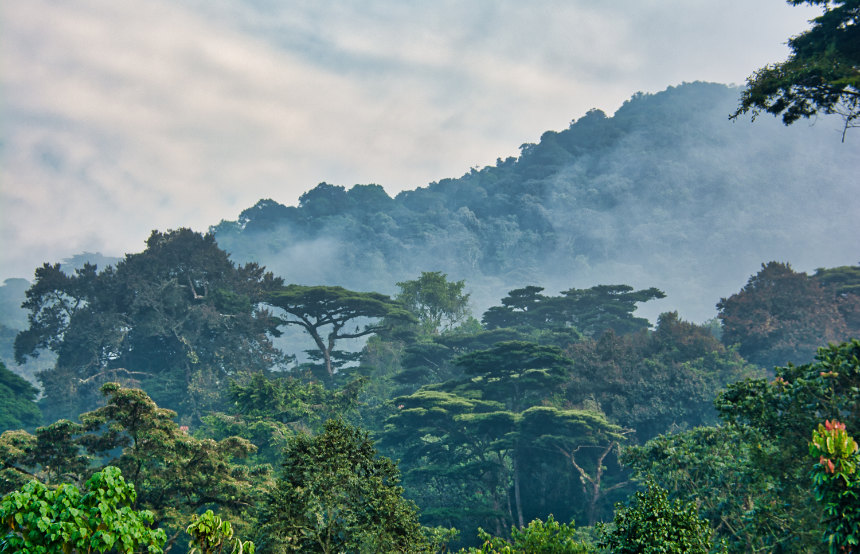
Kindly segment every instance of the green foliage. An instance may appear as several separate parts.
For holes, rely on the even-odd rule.
[[[20,487],[35,476],[26,468],[34,466],[31,456],[37,439],[28,432],[21,430],[7,431],[0,435],[0,494],[6,494]]]
[[[81,420],[88,432],[77,439],[89,453],[109,458],[109,464],[119,466],[134,484],[139,496],[138,502],[154,511],[161,526],[170,529],[180,529],[191,513],[204,506],[216,505],[223,511],[238,515],[244,513],[260,494],[259,488],[266,479],[266,468],[253,468],[238,464],[232,460],[247,458],[255,449],[248,441],[237,437],[229,437],[219,441],[193,438],[173,420],[175,413],[158,407],[142,390],[124,388],[113,382],[101,387],[108,403],[103,407],[81,415]]]
[[[204,507],[216,506],[223,512],[250,525],[254,523],[249,508],[257,502],[262,490],[270,484],[267,466],[257,467],[241,465],[233,460],[247,458],[254,450],[254,445],[238,437],[228,437],[220,441],[194,438],[174,421],[175,412],[160,408],[141,390],[124,388],[115,383],[107,383],[102,388],[107,404],[101,408],[81,415],[82,425],[62,420],[36,430],[34,436],[21,431],[8,431],[0,437],[0,452],[9,457],[3,459],[2,484],[6,489],[20,482],[24,476],[37,478],[50,484],[83,481],[94,466],[109,465],[119,467],[136,491],[136,505],[151,510],[159,527],[169,531],[168,548],[175,542],[191,515]]]
[[[860,332],[860,327],[849,327],[843,314],[851,316],[849,311],[858,309],[856,296],[845,297],[845,288],[822,286],[828,280],[824,277],[817,279],[793,271],[788,263],[768,262],[756,275],[752,276],[740,292],[720,301],[717,305],[723,328],[722,341],[727,345],[738,345],[738,352],[747,359],[768,368],[783,364],[789,360],[801,363],[811,361],[819,345],[846,340]]]
[[[41,413],[35,401],[38,391],[26,380],[7,369],[4,363],[0,360],[0,433],[8,429],[19,429],[35,427],[41,420]]]
[[[749,78],[741,99],[741,103],[733,118],[751,111],[754,117],[762,111],[781,116],[786,126],[803,117],[810,118],[819,112],[842,115],[846,129],[857,126],[860,116],[860,49],[856,46],[860,40],[860,25],[857,18],[858,8],[856,0],[788,0],[792,5],[806,4],[823,6],[823,14],[812,20],[812,28],[788,40],[792,53],[786,61],[761,68]]]
[[[317,383],[304,383],[292,377],[272,378],[260,373],[255,373],[248,376],[244,383],[233,380],[229,387],[235,410],[241,414],[253,417],[267,417],[283,423],[292,423],[299,422],[310,427],[316,427],[324,421],[348,411],[357,405],[357,398],[364,384],[364,380],[359,379],[348,384],[341,389],[332,391]]]
[[[303,328],[311,337],[324,361],[324,367],[329,378],[333,377],[337,368],[331,360],[337,340],[358,338],[379,332],[395,321],[411,321],[415,318],[398,303],[391,300],[388,296],[373,292],[357,292],[334,286],[305,286],[292,284],[278,289],[267,295],[266,302],[286,312],[286,317],[279,320],[282,325],[296,325]],[[365,317],[375,321],[353,331],[347,330],[346,327]]]
[[[637,492],[633,501],[629,506],[617,505],[616,512],[612,527],[601,527],[603,535],[599,545],[619,554],[651,554],[664,553],[687,554],[705,554],[711,551],[711,530],[706,520],[699,517],[695,505],[668,499],[668,492],[653,482],[647,482],[645,491]]]
[[[154,518],[150,511],[132,509],[136,499],[135,487],[125,482],[119,469],[115,467],[107,467],[92,476],[86,483],[87,491],[83,494],[74,485],[64,484],[52,490],[37,481],[31,481],[20,490],[6,495],[0,502],[0,517],[5,533],[0,540],[0,552],[54,553],[115,552],[131,553],[145,547],[149,553],[161,553],[166,537],[164,530],[150,528]]]
[[[681,320],[676,312],[661,314],[654,333],[619,336],[608,332],[597,340],[584,340],[567,346],[565,353],[572,359],[575,370],[562,389],[565,398],[574,406],[598,406],[611,421],[634,431],[633,438],[641,443],[659,434],[717,422],[717,413],[713,407],[713,397],[726,384],[751,376],[762,375],[761,371],[747,363],[735,352],[714,339],[710,329]]]
[[[553,297],[540,294],[542,287],[531,286],[510,291],[500,306],[493,307],[484,312],[483,321],[488,329],[507,327],[561,328],[571,327],[588,336],[598,336],[610,329],[618,334],[631,333],[649,328],[650,324],[646,319],[632,316],[637,304],[666,297],[663,292],[655,288],[636,291],[628,285],[600,285],[587,289],[572,289],[562,292],[561,296]]]
[[[435,527],[430,527],[422,526],[422,531],[428,543],[428,551],[434,553],[443,553],[448,552],[448,544],[453,541],[457,540],[459,536],[459,530],[455,528],[448,528],[439,526]]]
[[[498,536],[509,525],[524,525],[527,517],[544,516],[548,495],[566,511],[579,504],[568,496],[572,486],[574,495],[583,494],[587,517],[593,518],[598,501],[604,498],[603,462],[624,437],[620,428],[608,422],[602,414],[588,410],[565,409],[541,404],[549,399],[571,369],[571,363],[559,348],[520,341],[502,341],[487,349],[463,354],[454,361],[462,369],[463,377],[423,388],[412,394],[395,398],[396,411],[386,422],[382,444],[393,449],[401,459],[411,495],[420,502],[425,520],[435,524],[473,529],[479,525],[493,528]],[[586,490],[584,473],[592,480]]]
[[[336,390],[329,389],[318,383],[304,383],[291,376],[265,375],[261,373],[254,373],[230,382],[229,389],[233,404],[230,413],[211,413],[203,418],[202,433],[213,438],[241,437],[246,439],[257,447],[252,459],[275,466],[280,463],[281,453],[289,438],[298,430],[317,431],[328,418],[343,416],[355,410],[358,405],[358,397],[366,383],[366,379],[357,379]]]
[[[458,387],[460,389],[477,389],[484,399],[500,401],[509,409],[517,413],[534,404],[554,386],[560,384],[571,367],[571,360],[565,356],[562,350],[553,346],[545,346],[523,341],[504,341],[496,344],[490,349],[465,354],[457,358],[455,362],[471,380]]]
[[[471,315],[468,305],[470,295],[463,293],[465,281],[449,282],[446,274],[439,272],[422,272],[418,279],[409,281],[397,282],[400,291],[395,298],[400,302],[416,317],[423,334],[432,335],[452,329],[464,321]]]
[[[224,521],[211,510],[207,510],[202,515],[192,514],[192,521],[186,529],[186,533],[192,538],[189,542],[190,554],[255,554],[255,544],[251,541],[243,541],[238,537],[234,537],[234,532],[230,522]]]
[[[549,515],[545,524],[541,519],[535,519],[522,529],[515,527],[511,527],[511,540],[506,540],[499,537],[494,537],[480,528],[478,534],[483,543],[480,548],[469,548],[459,551],[464,554],[586,554],[596,552],[594,548],[587,543],[582,542],[572,522],[568,524],[556,522],[552,515]]]
[[[176,409],[186,422],[193,422],[223,401],[219,383],[238,371],[261,370],[282,364],[285,358],[272,344],[270,335],[276,335],[276,321],[267,311],[256,309],[265,292],[280,286],[281,282],[255,264],[236,267],[216,244],[213,236],[182,229],[164,233],[152,232],[144,252],[128,255],[113,267],[97,272],[95,265],[87,264],[70,276],[58,265],[46,265],[36,270],[36,280],[27,292],[28,327],[17,335],[14,354],[19,362],[48,349],[58,355],[53,368],[39,375],[45,395],[42,404],[47,419],[71,418],[100,404],[99,385],[113,380],[143,388],[161,404]]]
[[[759,550],[791,552],[818,551],[823,508],[815,500],[812,481],[805,460],[809,452],[809,430],[825,419],[837,419],[853,429],[860,425],[860,341],[853,341],[820,349],[815,363],[796,366],[777,367],[774,380],[750,379],[732,384],[717,397],[716,404],[725,427],[698,429],[677,435],[661,437],[626,455],[624,459],[639,471],[650,475],[688,501],[701,501],[703,514],[711,521],[720,538],[725,539],[732,553]]]
[[[682,433],[662,435],[650,440],[643,446],[626,449],[621,461],[639,475],[654,478],[681,500],[698,505],[700,515],[709,521],[719,538],[725,542],[729,551],[738,553],[776,551],[789,552],[814,550],[815,541],[796,540],[801,526],[816,522],[806,514],[808,506],[793,503],[804,501],[793,485],[786,487],[781,468],[769,469],[783,456],[776,441],[758,430],[744,426],[725,425],[717,427],[699,427]]]
[[[262,506],[263,536],[258,544],[268,552],[420,552],[426,550],[427,544],[418,521],[414,504],[403,499],[396,465],[389,459],[378,455],[366,433],[337,419],[325,423],[323,432],[315,436],[301,433],[291,438],[284,452],[283,473]]]
[[[816,500],[823,506],[826,529],[824,538],[831,554],[860,551],[860,470],[860,454],[857,443],[846,431],[845,424],[828,420],[824,425],[820,424],[814,432],[809,449],[810,455],[820,459],[813,469],[812,476],[813,488]]]

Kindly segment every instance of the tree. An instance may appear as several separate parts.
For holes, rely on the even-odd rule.
[[[633,501],[629,506],[617,505],[613,530],[608,530],[601,525],[603,537],[599,545],[619,554],[708,554],[711,550],[711,530],[706,521],[698,516],[695,505],[668,499],[668,491],[660,487],[655,482],[647,482],[645,491],[637,492]]]
[[[280,324],[300,326],[310,335],[323,359],[327,375],[333,377],[336,369],[331,361],[337,340],[363,337],[381,331],[392,321],[402,320],[409,321],[415,319],[400,304],[391,300],[388,296],[373,292],[357,292],[334,286],[305,286],[292,284],[270,292],[265,299],[267,303],[284,311],[288,317],[280,319]],[[361,328],[358,324],[353,332],[345,329],[348,324],[356,324],[363,319],[375,320]]]
[[[525,326],[543,329],[571,327],[588,336],[598,337],[604,332],[611,329],[618,334],[631,333],[649,328],[650,324],[646,319],[632,316],[637,304],[666,297],[664,293],[655,287],[636,291],[628,285],[598,285],[587,289],[570,289],[555,297],[541,294],[542,288],[531,286],[510,291],[508,297],[502,299],[502,306],[491,307],[483,314],[483,321],[488,329]]]
[[[558,319],[557,311],[553,305],[551,299],[541,293],[545,288],[534,286],[526,286],[526,287],[509,291],[508,296],[501,300],[502,306],[494,306],[490,308],[483,314],[482,321],[488,330],[507,327],[518,327],[526,325],[533,327],[544,327]]]
[[[611,422],[634,431],[630,438],[634,442],[643,442],[659,434],[695,426],[716,423],[718,414],[713,406],[713,399],[717,392],[727,384],[749,376],[760,376],[760,370],[744,361],[739,355],[716,340],[707,328],[680,320],[675,312],[659,315],[656,331],[625,335],[607,332],[597,340],[587,339],[568,346],[564,352],[572,359],[574,370],[563,387],[564,396],[572,406],[590,406],[603,412]]]
[[[567,524],[557,522],[550,514],[545,523],[540,519],[532,520],[527,526],[522,528],[512,527],[510,541],[500,537],[494,537],[479,528],[479,538],[484,541],[481,548],[470,548],[460,551],[464,554],[586,554],[596,552],[594,548],[580,539],[573,523]]]
[[[470,314],[468,304],[470,295],[463,293],[465,281],[448,282],[446,274],[439,272],[422,272],[418,280],[406,281],[396,283],[400,290],[395,299],[403,304],[418,320],[419,325],[425,334],[432,335],[437,334],[441,331],[449,330],[467,319]]]
[[[300,433],[291,438],[284,452],[283,472],[263,506],[261,547],[268,552],[421,552],[427,544],[419,526],[415,505],[401,497],[403,490],[399,485],[399,472],[394,462],[378,455],[367,433],[338,419],[332,419],[325,424],[323,432],[316,436]]]
[[[717,305],[723,330],[722,340],[725,345],[738,345],[738,352],[748,360],[768,368],[784,364],[790,361],[802,363],[811,361],[818,347],[823,344],[845,340],[851,337],[834,292],[821,286],[818,281],[793,270],[789,264],[769,261],[756,275],[752,276],[740,292],[722,300]]]
[[[397,410],[386,422],[380,444],[401,459],[407,492],[421,507],[423,520],[433,525],[475,529],[478,525],[491,526],[498,536],[514,522],[505,453],[507,446],[493,442],[512,429],[513,418],[499,402],[470,398],[424,386],[413,394],[393,399]],[[481,421],[476,421],[477,414],[497,414],[494,422],[491,415]]]
[[[344,416],[358,406],[358,397],[365,383],[364,379],[357,379],[336,390],[329,389],[318,383],[305,383],[291,376],[268,376],[261,373],[254,373],[231,383],[229,387],[233,405],[228,413],[215,412],[204,417],[202,431],[208,436],[219,439],[235,436],[245,438],[256,446],[256,452],[250,456],[255,461],[276,466],[280,463],[282,451],[290,437],[297,431],[318,431],[327,419]]]
[[[170,543],[174,542],[192,513],[205,506],[217,505],[222,512],[239,515],[249,510],[260,493],[258,486],[267,479],[267,468],[252,468],[233,461],[246,458],[256,449],[249,442],[238,437],[229,437],[219,441],[192,437],[174,421],[176,413],[160,407],[142,390],[124,388],[115,383],[107,383],[101,389],[107,400],[106,406],[79,416],[86,431],[77,441],[92,455],[106,459],[109,464],[120,467],[138,491],[138,502],[155,512],[159,525],[172,531]]]
[[[583,495],[587,500],[586,515],[588,525],[593,525],[597,520],[597,504],[614,490],[622,488],[629,483],[625,480],[617,480],[608,486],[604,480],[607,469],[607,456],[616,455],[630,432],[608,422],[602,413],[588,410],[564,410],[547,406],[535,406],[523,412],[518,431],[526,459],[539,459],[545,464],[551,463],[552,458],[546,455],[546,451],[559,455],[580,482]]]
[[[456,387],[460,389],[466,388],[479,391],[483,399],[500,401],[511,411],[518,413],[533,405],[554,386],[561,384],[571,367],[571,361],[559,347],[541,345],[523,341],[505,341],[496,344],[491,348],[461,355],[455,361],[472,380]]]
[[[808,506],[794,503],[804,501],[797,498],[793,486],[785,487],[784,466],[776,461],[784,459],[779,445],[773,438],[754,428],[729,424],[715,427],[700,427],[680,433],[661,435],[650,440],[645,445],[626,448],[621,461],[641,478],[652,478],[672,492],[672,496],[685,502],[696,503],[701,516],[707,519],[719,539],[725,542],[729,551],[738,554],[752,552],[802,552],[815,550],[816,541],[807,536],[805,525],[814,524],[815,519],[807,516]]]
[[[27,381],[21,377],[7,369],[4,363],[0,360],[0,433],[8,429],[34,428],[41,420],[41,413],[35,401],[38,390]]]
[[[575,483],[573,494],[577,494],[581,477],[576,465],[593,475],[597,474],[597,499],[601,498],[600,480],[602,471],[593,464],[603,462],[592,447],[605,446],[624,439],[618,426],[610,424],[602,414],[587,410],[562,409],[540,404],[549,403],[570,369],[570,362],[557,347],[518,341],[505,341],[485,350],[463,354],[454,362],[462,369],[463,377],[439,384],[425,386],[413,394],[393,399],[397,410],[386,422],[383,444],[395,448],[403,463],[410,493],[419,500],[424,516],[435,524],[464,526],[475,525],[489,526],[498,536],[510,525],[521,527],[533,516],[546,516],[546,496],[556,494],[566,512],[581,504],[571,500],[566,484]],[[589,504],[590,489],[582,492],[588,517],[593,517],[595,500]]]
[[[130,554],[144,548],[150,553],[160,554],[166,538],[164,530],[151,528],[154,517],[150,511],[132,509],[136,499],[136,489],[124,480],[119,469],[115,467],[108,467],[92,475],[86,484],[87,491],[83,494],[74,485],[64,484],[52,490],[37,481],[31,481],[20,490],[10,493],[0,501],[0,520],[6,533],[0,540],[0,552],[16,552],[47,553],[51,552],[82,553],[116,551]]]
[[[809,433],[820,421],[837,419],[852,430],[860,427],[860,340],[820,348],[815,363],[777,368],[774,379],[748,379],[729,385],[715,400],[724,427],[696,429],[686,433],[659,438],[625,457],[634,468],[652,476],[687,501],[702,499],[702,510],[734,553],[755,550],[802,552],[820,550],[820,532],[824,508],[815,501],[813,482],[806,459],[809,454]]]
[[[848,128],[857,126],[860,115],[860,49],[857,45],[860,40],[860,24],[858,20],[858,7],[855,0],[788,0],[793,5],[806,4],[823,6],[823,14],[813,19],[811,28],[788,41],[792,52],[785,62],[769,65],[760,69],[748,78],[746,88],[742,93],[740,106],[732,117],[751,112],[754,117],[762,111],[781,116],[786,126],[803,117],[810,118],[819,112],[842,115],[844,122],[843,141]]]
[[[114,380],[146,389],[160,404],[176,409],[189,424],[222,401],[220,382],[237,371],[260,370],[283,364],[284,355],[272,345],[270,336],[277,334],[276,321],[268,311],[257,308],[265,292],[281,286],[281,281],[254,263],[236,267],[216,244],[213,236],[182,229],[163,233],[153,231],[143,252],[129,255],[115,265],[99,272],[94,265],[87,265],[68,276],[59,265],[45,265],[36,271],[36,280],[27,292],[28,328],[17,335],[14,352],[19,362],[46,349],[58,354],[54,368],[39,375],[44,391],[43,405],[47,419],[71,418],[99,404],[99,385]]]
[[[136,490],[135,505],[152,511],[157,525],[169,533],[167,544],[168,549],[176,542],[191,514],[204,507],[217,507],[225,514],[246,521],[244,525],[253,525],[251,509],[269,480],[269,468],[241,465],[234,460],[247,458],[254,450],[254,445],[238,437],[229,437],[219,441],[195,438],[175,422],[175,412],[158,407],[143,390],[125,388],[116,383],[106,383],[101,389],[106,398],[106,406],[80,415],[81,425],[64,419],[36,430],[34,435],[19,431],[8,431],[0,437],[0,453],[4,454],[2,477],[5,485],[21,481],[23,475],[52,485],[83,482],[91,471],[107,465],[118,467]]]
[[[599,336],[610,329],[617,334],[632,333],[649,328],[650,324],[647,319],[634,317],[633,313],[636,309],[636,304],[666,297],[665,293],[654,287],[636,291],[628,285],[598,285],[587,289],[572,289],[562,292],[561,304],[567,321],[581,332],[589,336]]]

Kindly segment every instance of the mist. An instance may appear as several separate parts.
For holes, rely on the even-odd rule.
[[[662,311],[678,310],[685,319],[700,322],[714,317],[718,300],[739,290],[764,261],[787,261],[800,271],[857,263],[860,226],[854,216],[860,207],[854,188],[860,169],[860,152],[852,142],[841,143],[841,120],[827,117],[787,128],[774,118],[728,120],[737,105],[738,88],[693,82],[655,94],[635,94],[611,118],[598,110],[579,115],[567,130],[546,132],[537,144],[523,144],[521,155],[466,174],[457,179],[444,179],[390,198],[378,187],[323,184],[303,195],[297,208],[267,201],[243,212],[239,219],[212,227],[220,244],[238,261],[258,261],[291,282],[306,284],[335,284],[357,289],[396,293],[395,282],[415,278],[423,271],[443,271],[453,280],[466,279],[477,317],[514,287],[541,285],[550,293],[602,284],[628,284],[638,288],[655,286],[668,293],[665,299],[642,306],[639,313],[653,320]]]

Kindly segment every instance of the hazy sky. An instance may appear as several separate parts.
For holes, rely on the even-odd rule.
[[[29,0],[0,3],[0,279],[31,276],[35,266],[86,251],[115,255],[140,251],[150,230],[188,226],[202,231],[266,197],[294,205],[300,194],[322,181],[342,185],[378,182],[392,195],[517,153],[520,143],[537,141],[544,130],[560,130],[594,106],[611,113],[635,91],[655,92],[687,80],[741,83],[754,69],[787,56],[786,38],[804,30],[816,11],[774,0],[456,1],[415,2],[399,0],[346,1],[204,0]]]

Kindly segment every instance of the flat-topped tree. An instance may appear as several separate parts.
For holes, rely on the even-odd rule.
[[[458,387],[465,389],[478,389],[485,399],[503,402],[511,410],[518,413],[531,405],[530,401],[550,393],[552,389],[563,381],[572,364],[560,348],[521,341],[505,341],[497,344],[491,349],[464,354],[456,359],[455,363],[461,367],[466,375],[480,378]]]
[[[363,337],[383,330],[394,321],[414,321],[414,317],[403,306],[386,295],[374,292],[358,292],[335,286],[305,286],[293,284],[269,293],[266,298],[267,303],[286,312],[286,316],[281,318],[281,325],[297,325],[305,329],[314,341],[323,358],[328,375],[333,376],[332,356],[337,340]],[[359,322],[363,319],[374,320],[361,327]],[[354,331],[347,331],[346,326],[356,324]]]
[[[507,327],[530,327],[540,329],[573,328],[588,336],[598,336],[610,329],[619,334],[633,333],[649,328],[649,320],[633,316],[638,304],[665,297],[665,293],[656,288],[637,290],[628,285],[598,285],[587,289],[571,289],[561,292],[561,296],[548,296],[540,293],[544,288],[531,286],[513,290],[501,301],[502,305],[489,308],[483,315],[483,322],[488,329]]]
[[[627,285],[599,285],[586,289],[572,289],[562,292],[563,300],[561,300],[566,320],[583,333],[590,336],[598,336],[610,328],[617,334],[632,333],[649,328],[650,324],[647,319],[636,317],[632,314],[636,309],[636,304],[666,297],[665,293],[654,287],[648,289],[636,290]]]
[[[501,300],[502,306],[496,306],[489,308],[483,315],[482,320],[487,329],[528,326],[541,328],[556,321],[558,315],[551,298],[542,294],[543,287],[533,286],[528,286],[509,291],[508,296]]]

